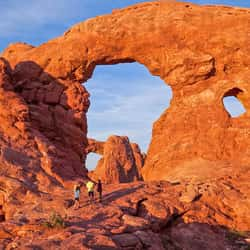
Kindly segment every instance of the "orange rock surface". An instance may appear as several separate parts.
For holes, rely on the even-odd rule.
[[[187,3],[158,1],[139,4],[120,10],[114,10],[112,14],[93,18],[74,26],[61,36],[37,47],[21,43],[9,45],[1,55],[0,64],[0,197],[6,221],[0,223],[0,248],[5,249],[74,249],[163,249],[167,246],[176,249],[239,249],[246,246],[249,235],[232,234],[231,230],[250,231],[249,217],[250,199],[250,162],[249,95],[250,89],[249,85],[250,45],[249,41],[250,21],[250,9],[216,6],[200,6]],[[81,195],[82,207],[76,211],[72,209],[72,186],[77,181],[84,181],[87,177],[85,162],[88,147],[86,114],[90,105],[89,94],[83,83],[91,77],[96,65],[115,64],[125,62],[137,62],[145,65],[152,74],[160,77],[172,87],[173,97],[170,106],[153,125],[152,139],[142,173],[145,182],[115,185],[104,185],[104,204],[88,204],[83,189]],[[222,102],[223,97],[232,95],[239,98],[246,108],[246,114],[233,119],[226,111]],[[60,213],[66,223],[65,228],[45,228],[52,211]]]
[[[103,156],[99,161],[95,169],[89,173],[89,177],[90,177],[96,181],[100,178],[105,184],[133,182],[137,180],[141,180],[141,173],[144,162],[144,157],[140,150],[139,146],[135,143],[130,143],[128,137],[124,136],[119,136],[113,135],[108,138],[106,142],[101,142],[91,139],[88,140],[87,152],[93,152],[99,154]]]
[[[208,178],[225,166],[231,166],[236,169],[249,163],[248,149],[249,105],[248,97],[249,85],[249,52],[250,48],[248,36],[250,27],[248,9],[213,6],[201,6],[183,3],[149,2],[120,10],[114,10],[111,15],[97,17],[75,25],[60,37],[36,47],[25,44],[12,44],[1,54],[12,66],[13,83],[17,95],[25,101],[33,126],[61,153],[60,159],[64,158],[63,165],[75,170],[67,171],[70,177],[80,172],[84,175],[82,163],[86,156],[83,149],[87,144],[87,128],[86,115],[89,105],[89,94],[81,83],[90,78],[97,64],[112,64],[126,62],[138,62],[146,66],[152,74],[160,77],[172,87],[173,97],[170,106],[154,124],[152,137],[143,174],[145,180],[162,179],[174,179],[177,172],[190,177],[194,176],[193,170],[201,168],[201,172],[205,169]],[[229,116],[222,103],[222,98],[228,94],[237,96],[243,103],[247,111],[243,116],[234,119]],[[60,179],[66,172],[61,170],[61,162],[50,171]]]
[[[234,177],[230,179],[227,175],[225,178],[216,178],[212,181],[203,183],[185,182],[172,184],[166,181],[156,182],[135,182],[127,184],[111,184],[103,186],[103,202],[99,204],[98,199],[92,203],[88,202],[87,191],[82,188],[80,198],[80,209],[74,210],[72,206],[72,191],[66,190],[54,193],[53,199],[46,194],[41,194],[40,199],[34,199],[30,196],[25,196],[29,203],[23,204],[22,209],[16,208],[16,219],[0,223],[0,248],[5,249],[26,249],[38,247],[45,250],[62,249],[92,249],[96,250],[103,249],[153,249],[189,249],[199,250],[204,249],[247,249],[247,240],[249,236],[249,199],[248,201],[250,186],[246,179],[236,178],[242,184],[231,185],[236,182]],[[182,197],[186,190],[198,189],[199,196],[193,201],[183,201]],[[50,227],[54,212],[60,215],[57,223]]]

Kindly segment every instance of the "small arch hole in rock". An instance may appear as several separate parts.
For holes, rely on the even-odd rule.
[[[225,108],[228,113],[232,118],[236,118],[242,115],[246,112],[246,110],[242,102],[241,102],[239,97],[243,94],[243,91],[241,89],[237,88],[232,88],[226,92],[223,98],[223,103]]]
[[[102,157],[102,156],[96,153],[91,152],[87,154],[86,163],[85,161],[86,166],[89,171],[94,170],[97,166],[98,162]]]
[[[169,106],[172,98],[172,91],[170,86],[168,85],[159,77],[152,75],[145,66],[136,62],[131,63],[120,63],[112,65],[97,65],[92,76],[84,85],[90,94],[90,107],[87,114],[88,130],[87,138],[92,138],[99,141],[106,141],[110,135],[127,136],[131,142],[139,144],[142,152],[146,152],[151,139],[152,125]],[[94,153],[88,153],[86,161],[86,166],[88,170],[92,170],[96,167],[97,163],[101,156]]]

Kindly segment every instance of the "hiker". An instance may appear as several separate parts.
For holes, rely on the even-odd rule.
[[[80,200],[79,202],[80,196],[80,190],[81,186],[80,183],[76,183],[78,184],[74,185],[74,209],[78,209],[80,205]]]
[[[3,210],[3,206],[1,204],[0,206],[0,222],[4,222],[5,220],[5,214]]]
[[[95,187],[94,181],[93,183],[90,179],[86,184],[86,186],[88,193],[89,200],[90,202],[94,200],[94,185]]]
[[[99,194],[99,202],[102,202],[102,183],[100,179],[98,179],[97,187],[97,191]]]

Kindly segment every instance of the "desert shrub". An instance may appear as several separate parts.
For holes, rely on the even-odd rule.
[[[241,231],[233,230],[229,230],[226,235],[227,239],[235,244],[240,248],[238,249],[250,250],[250,246],[245,240],[245,239],[250,237],[250,232],[248,231]]]
[[[46,227],[47,228],[64,228],[65,226],[65,221],[64,219],[59,213],[53,212],[49,218],[48,221],[43,222],[42,225]]]

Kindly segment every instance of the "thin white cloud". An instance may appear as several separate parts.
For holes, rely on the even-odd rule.
[[[46,32],[46,30],[41,30],[41,27],[48,25],[52,25],[56,23],[60,23],[68,22],[72,19],[79,8],[80,6],[85,12],[83,2],[79,0],[57,0],[49,1],[51,0],[21,1],[15,0],[16,1],[3,1],[0,4],[1,12],[0,19],[0,23],[1,37],[17,35],[24,32],[32,31],[35,37],[35,30],[38,32]]]
[[[169,87],[167,87],[161,79],[153,77],[148,73],[134,77],[134,79],[127,80],[123,78],[119,80],[119,70],[117,71],[118,75],[115,74],[109,77],[103,76],[101,81],[97,75],[97,80],[94,75],[93,78],[86,86],[91,95],[91,106],[87,115],[88,121],[89,132],[88,136],[100,140],[106,140],[108,136],[115,134],[128,136],[130,140],[137,143],[141,146],[143,151],[146,151],[151,138],[152,123],[158,119],[163,112],[169,105],[171,97],[171,91]],[[121,65],[120,71],[123,70]],[[135,65],[135,71],[137,68]]]
[[[140,120],[147,119],[151,117],[152,113],[159,112],[160,107],[168,107],[171,96],[170,89],[169,89],[160,82],[160,85],[150,86],[143,87],[144,84],[140,84],[142,87],[131,91],[132,93],[121,95],[122,93],[116,95],[112,95],[112,98],[108,99],[109,93],[105,97],[105,91],[102,92],[103,96],[103,100],[110,106],[105,110],[101,109],[101,110],[96,109],[92,113],[92,106],[88,115],[89,119],[103,119],[109,117],[109,119],[116,118],[117,115],[119,115],[119,121],[127,121],[128,115]],[[94,98],[90,100],[93,102],[93,110],[94,108],[95,102]],[[110,81],[109,83],[112,87],[113,84]],[[139,113],[140,117],[137,117]]]

